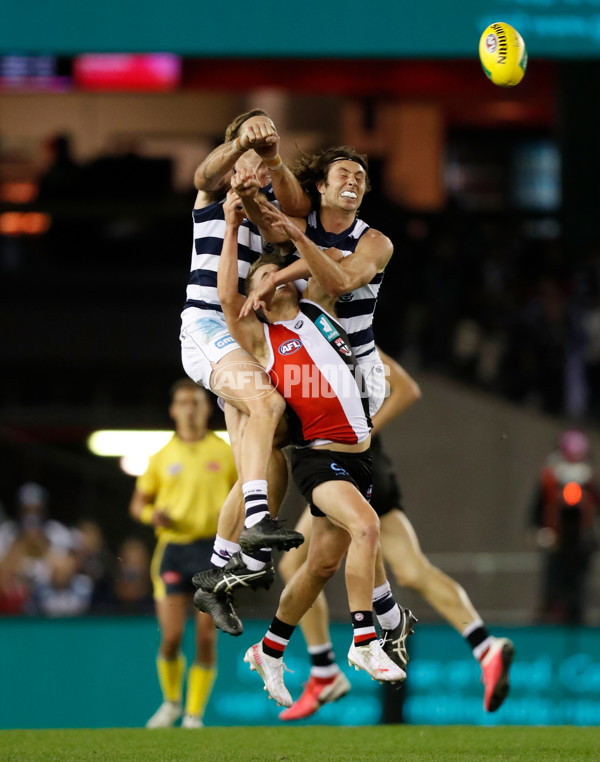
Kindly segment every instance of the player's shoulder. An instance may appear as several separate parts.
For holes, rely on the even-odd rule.
[[[376,251],[379,254],[387,254],[389,259],[392,254],[394,249],[393,244],[390,238],[378,230],[369,227],[360,238],[356,248],[357,251],[370,250]]]
[[[198,191],[195,202],[193,212],[194,221],[200,221],[204,219],[209,219],[215,216],[224,216],[223,205],[226,195],[223,189],[219,189],[212,191]]]
[[[378,241],[387,242],[392,245],[391,239],[382,232],[371,227],[368,227],[365,231],[360,240],[367,239],[374,240]]]

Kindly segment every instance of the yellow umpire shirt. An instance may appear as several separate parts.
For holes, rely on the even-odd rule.
[[[162,543],[189,543],[199,539],[213,538],[216,533],[219,514],[224,501],[237,478],[236,470],[231,447],[209,430],[203,439],[195,442],[184,442],[176,435],[159,451],[150,458],[147,471],[135,481],[137,489],[150,496],[156,509],[164,510],[173,521],[173,526],[167,528],[159,527],[154,531]]]

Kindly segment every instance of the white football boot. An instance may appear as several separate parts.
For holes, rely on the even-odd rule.
[[[400,682],[406,679],[406,672],[393,662],[385,653],[378,640],[374,640],[363,646],[357,646],[353,643],[350,648],[348,654],[348,663],[356,669],[361,669],[365,671],[375,680],[382,682]]]
[[[257,671],[262,678],[265,684],[265,690],[269,693],[269,697],[275,700],[277,704],[287,707],[291,707],[293,702],[290,694],[285,686],[283,676],[284,666],[282,658],[274,658],[264,653],[261,641],[248,649],[244,657],[244,661],[249,664],[251,671]]]

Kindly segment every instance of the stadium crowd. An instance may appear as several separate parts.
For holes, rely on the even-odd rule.
[[[122,541],[115,556],[108,549],[103,532],[98,523],[90,519],[82,519],[73,528],[51,518],[48,513],[49,496],[46,488],[29,481],[20,487],[17,494],[15,519],[4,517],[0,522],[0,616],[17,616],[68,617],[92,614],[143,614],[153,611],[149,571],[150,557],[147,545],[137,537],[127,537]]]

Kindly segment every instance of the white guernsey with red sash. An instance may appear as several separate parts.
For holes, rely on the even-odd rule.
[[[273,384],[287,401],[288,417],[293,442],[299,445],[337,443],[353,444],[363,442],[367,437],[372,426],[368,411],[368,398],[363,386],[360,370],[346,334],[336,319],[312,301],[303,299],[299,305],[300,311],[294,319],[263,326],[270,351],[269,362],[266,369]]]

